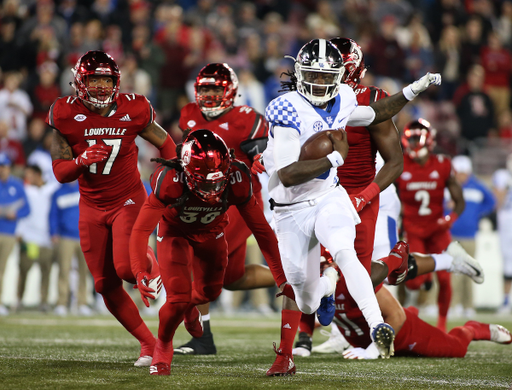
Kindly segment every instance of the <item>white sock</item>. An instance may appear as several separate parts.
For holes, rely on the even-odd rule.
[[[449,270],[452,264],[453,258],[454,257],[447,253],[443,253],[439,254],[431,254],[435,262],[435,270],[433,271]]]
[[[202,315],[202,319],[204,323],[204,321],[209,321],[210,319],[210,315],[209,313],[207,314]]]

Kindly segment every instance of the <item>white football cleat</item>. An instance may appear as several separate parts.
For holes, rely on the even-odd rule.
[[[312,352],[317,353],[330,354],[337,353],[341,354],[351,346],[341,333],[336,325],[333,322],[331,331],[329,334],[329,339],[323,343],[319,345],[312,348]],[[327,332],[322,329],[321,332],[323,334]]]
[[[452,264],[448,271],[450,272],[464,274],[472,278],[475,283],[480,284],[484,283],[484,272],[480,264],[472,257],[466,252],[459,242],[455,241],[450,243],[450,244],[446,250],[447,253],[453,256]]]
[[[495,324],[491,324],[489,325],[491,337],[491,341],[502,344],[511,344],[512,342],[512,336],[510,332],[504,327],[500,325]]]
[[[152,362],[152,356],[145,355],[138,358],[138,359],[134,364],[135,367],[150,367]]]

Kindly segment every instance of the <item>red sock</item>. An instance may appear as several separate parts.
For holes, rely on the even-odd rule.
[[[473,340],[490,340],[491,338],[489,324],[482,323],[475,321],[469,321],[465,323],[464,327],[469,328],[471,328],[474,332]]]
[[[299,331],[307,334],[310,336],[312,335],[315,327],[315,314],[308,314],[302,313],[299,326]]]
[[[138,339],[141,345],[141,352],[140,356],[153,356],[153,353],[156,341],[155,337],[153,335],[144,322],[142,322],[141,325],[134,330],[130,332],[132,335]]]
[[[292,354],[293,343],[299,326],[300,319],[302,314],[300,311],[290,310],[282,310],[281,338],[280,347],[281,351],[286,354]]]
[[[446,332],[446,324],[447,316],[450,305],[452,293],[450,274],[446,271],[437,271],[437,276],[439,283],[438,304],[439,310],[439,314],[438,327]],[[440,327],[444,325],[444,329]]]
[[[402,263],[402,257],[391,254],[389,256],[379,259],[379,261],[381,261],[385,263],[388,267],[388,274],[399,268]]]
[[[173,344],[172,340],[168,342],[164,342],[159,339],[157,339],[154,353],[153,358],[152,365],[159,363],[166,363],[170,365],[172,361],[173,355]]]
[[[120,286],[113,290],[103,293],[103,296],[105,304],[109,310],[122,325],[140,342],[142,349],[142,356],[152,356],[153,350],[155,343],[155,338],[142,319],[138,310],[134,302],[122,286]]]
[[[436,327],[442,331],[446,333],[446,330],[447,318],[448,317],[439,315]]]

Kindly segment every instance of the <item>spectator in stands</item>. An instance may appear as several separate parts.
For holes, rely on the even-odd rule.
[[[52,195],[58,187],[58,183],[45,183],[41,169],[36,165],[28,165],[25,170],[25,190],[30,208],[30,214],[19,221],[16,232],[20,239],[19,274],[17,297],[18,301],[17,309],[22,308],[22,299],[25,291],[27,275],[33,264],[38,262],[41,272],[40,297],[40,304],[39,309],[45,313],[49,310],[48,302],[49,280],[50,272],[54,257],[49,227],[49,215]]]
[[[476,243],[475,238],[479,228],[479,220],[493,211],[496,203],[493,193],[478,179],[473,174],[472,161],[468,156],[462,155],[452,158],[452,165],[455,172],[455,178],[462,188],[466,206],[464,210],[457,220],[453,224],[451,230],[452,238],[459,241],[461,245],[471,257],[475,257],[476,247]],[[458,275],[452,274],[452,289],[453,293],[451,306],[456,315],[463,315],[468,318],[474,317],[475,313],[473,306],[473,283],[471,279],[465,275]]]
[[[503,260],[503,277],[504,281],[503,302],[501,306],[497,312],[503,314],[508,314],[512,313],[512,309],[510,293],[512,289],[512,253],[510,249],[510,244],[512,241],[512,154],[509,154],[506,164],[506,169],[500,169],[495,172],[493,176],[493,187],[497,200],[497,218],[501,252]]]
[[[443,29],[439,42],[435,49],[434,57],[437,69],[442,75],[443,81],[440,87],[440,100],[451,100],[455,91],[459,85],[460,75],[461,56],[460,47],[460,32],[458,28],[450,24]]]
[[[4,273],[7,261],[15,245],[16,241],[15,232],[18,220],[28,215],[30,211],[30,207],[25,192],[22,181],[19,179],[11,176],[11,162],[9,158],[6,154],[0,153],[0,316],[4,316],[8,314],[8,309],[3,305],[1,300],[3,280]]]
[[[512,72],[512,55],[511,51],[503,46],[500,36],[497,32],[491,32],[488,36],[488,44],[482,47],[480,55],[481,57],[481,63],[485,72],[485,83],[486,91],[492,100],[494,107],[496,120],[504,112],[510,109],[511,95],[510,84]]]
[[[51,144],[53,136],[52,131],[46,131],[42,140],[41,146],[36,148],[27,158],[27,163],[30,165],[37,165],[41,169],[43,176],[43,180],[47,183],[57,183],[57,180],[54,174],[52,166],[51,151]]]
[[[38,148],[42,148],[43,141],[45,134],[47,130],[47,126],[44,119],[38,118],[34,118],[30,120],[28,127],[28,132],[27,137],[23,140],[22,144],[25,157],[26,156],[30,156],[34,150]]]
[[[33,118],[36,117],[44,120],[52,103],[59,97],[62,96],[60,87],[57,81],[57,78],[59,74],[59,69],[57,65],[54,61],[44,61],[38,68],[38,74],[39,78],[38,82],[34,87],[31,93],[31,99],[34,109],[33,114]]]
[[[17,71],[13,71],[5,74],[4,81],[4,86],[0,91],[0,118],[6,121],[9,125],[9,138],[21,141],[26,137],[27,118],[32,114],[33,108],[30,98],[27,92],[20,87],[23,77],[21,73]]]
[[[26,53],[16,42],[16,18],[3,16],[0,22],[0,68],[4,72],[9,72],[19,70],[24,66],[26,66]]]
[[[369,51],[365,51],[365,60],[375,75],[378,76],[390,77],[396,80],[400,80],[403,76],[405,72],[405,55],[402,49],[397,42],[395,35],[397,24],[395,17],[388,15],[383,18],[380,28],[380,35],[373,39]]]
[[[13,173],[17,176],[21,174],[25,165],[25,155],[22,144],[17,140],[8,138],[9,127],[5,120],[0,120],[0,153],[5,154],[14,165]]]
[[[58,298],[54,312],[58,315],[65,316],[70,308],[70,273],[72,266],[73,257],[76,258],[78,266],[78,287],[76,292],[78,311],[80,315],[91,315],[92,311],[88,305],[88,300],[87,279],[91,275],[87,267],[83,253],[80,246],[78,226],[79,214],[79,189],[77,180],[69,183],[65,183],[52,195],[49,218],[50,234],[52,242],[55,247],[56,256],[59,267],[58,286]]]
[[[461,126],[461,135],[467,140],[472,141],[481,137],[487,137],[491,134],[496,134],[496,127],[494,119],[494,107],[491,99],[484,89],[484,69],[479,65],[474,65],[469,72],[467,76],[467,84],[459,87],[454,96],[454,101]]]
[[[465,77],[473,66],[480,63],[480,52],[482,47],[485,42],[483,31],[482,23],[481,19],[476,16],[471,16],[467,21],[465,27],[461,35],[463,39],[461,47],[461,56],[460,69],[461,77]]]

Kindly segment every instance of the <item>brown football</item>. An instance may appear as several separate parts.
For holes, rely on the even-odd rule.
[[[301,151],[299,157],[299,161],[308,160],[312,160],[319,159],[325,157],[333,151],[332,143],[329,137],[329,133],[333,133],[334,137],[339,140],[343,139],[342,138],[342,132],[335,130],[326,130],[317,133],[308,138],[301,148]]]

